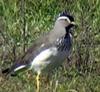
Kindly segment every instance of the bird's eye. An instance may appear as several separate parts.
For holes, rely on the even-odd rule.
[[[65,22],[68,22],[67,18],[66,20],[65,18]]]
[[[67,19],[64,20],[67,21]]]

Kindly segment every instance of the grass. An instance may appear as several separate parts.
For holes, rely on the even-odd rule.
[[[41,92],[100,92],[100,38],[100,31],[99,33],[100,27],[100,4],[99,6],[100,2],[99,0],[66,0],[25,0],[25,2],[22,0],[10,0],[8,1],[4,0],[0,0],[0,70],[10,66],[13,62],[27,50],[34,41],[36,39],[43,33],[47,32],[51,30],[57,17],[60,12],[65,10],[65,9],[71,13],[72,13],[75,18],[75,22],[77,23],[78,27],[73,33],[74,35],[72,59],[71,62],[72,62],[71,66],[67,65],[67,67],[63,66],[59,67],[59,69],[54,70],[54,72],[49,75],[49,79],[45,76],[47,75],[42,75],[40,81],[41,79]],[[20,74],[16,77],[10,77],[6,78],[0,73],[0,92],[36,92],[36,78],[35,80],[36,75],[31,71]]]
[[[42,79],[43,77],[46,78],[45,76],[41,77],[41,82],[40,92],[48,92],[46,91],[51,92],[99,92],[100,90],[100,83],[99,79],[100,81],[100,76],[90,73],[91,74],[80,74],[76,71],[74,70],[76,69],[65,70],[65,69],[61,67],[61,68],[58,69],[60,70],[56,70],[56,73],[53,73],[52,76],[48,76],[50,77],[48,81],[45,81],[45,79]],[[36,82],[35,77],[37,76],[31,72],[23,75],[22,74],[18,76],[13,78],[13,77],[8,78],[10,79],[3,79],[1,83],[0,84],[1,85],[0,92],[28,92],[36,92]],[[30,77],[29,75],[30,73]]]

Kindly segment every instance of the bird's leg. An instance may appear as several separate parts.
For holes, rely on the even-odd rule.
[[[68,56],[67,59],[67,65],[70,66],[71,66],[71,56]]]
[[[35,92],[39,92],[40,88],[40,72],[38,72],[36,77],[37,85],[37,91]]]

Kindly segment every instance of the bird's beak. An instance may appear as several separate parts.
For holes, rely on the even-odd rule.
[[[69,23],[71,24],[76,28],[79,26],[74,22]]]
[[[75,22],[71,22],[72,25],[76,25],[76,23]]]

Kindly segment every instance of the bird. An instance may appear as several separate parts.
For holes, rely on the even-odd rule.
[[[33,44],[21,57],[16,60],[12,66],[8,68],[3,70],[2,73],[2,74],[14,76],[15,75],[20,71],[23,70],[32,70],[37,73],[36,79],[37,87],[37,92],[39,92],[40,88],[39,89],[40,84],[39,77],[40,79],[40,74],[44,72],[49,72],[54,70],[55,68],[60,66],[66,59],[67,58],[68,58],[71,52],[72,46],[72,40],[73,40],[71,30],[76,24],[74,21],[74,17],[69,13],[66,11],[64,11],[60,13],[55,22],[54,26],[52,30],[46,34],[39,37]]]

